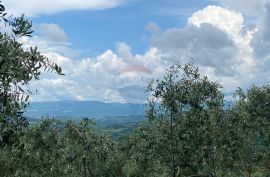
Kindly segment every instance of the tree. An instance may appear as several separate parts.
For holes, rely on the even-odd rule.
[[[270,114],[269,110],[270,106],[270,88],[269,84],[264,86],[260,87],[253,86],[245,92],[240,88],[236,91],[235,97],[238,98],[233,107],[229,111],[227,118],[227,123],[228,127],[226,129],[225,134],[231,136],[228,136],[227,143],[230,147],[231,157],[235,157],[230,161],[234,167],[234,171],[238,172],[239,175],[247,177],[254,176],[270,176],[270,127]]]
[[[147,114],[148,122],[143,124],[131,135],[128,138],[124,149],[126,154],[126,163],[124,167],[124,172],[127,176],[134,177],[142,176],[187,177],[264,177],[269,176],[270,170],[270,116],[269,112],[270,100],[270,85],[259,87],[253,86],[245,92],[241,89],[236,90],[236,100],[230,107],[229,102],[225,102],[220,87],[217,83],[209,81],[207,77],[201,77],[197,68],[192,64],[187,64],[183,66],[177,65],[170,68],[165,74],[163,79],[151,83],[150,90],[153,94],[154,99],[150,101]]]
[[[154,100],[160,100],[160,103],[150,102],[150,108],[148,114],[148,123],[142,126],[131,136],[129,141],[130,145],[128,152],[131,156],[130,163],[136,164],[137,169],[146,169],[147,173],[142,176],[169,176],[173,177],[180,176],[217,176],[217,173],[219,165],[217,148],[218,144],[218,139],[221,134],[219,129],[219,125],[223,117],[223,95],[219,89],[220,87],[217,83],[209,81],[207,77],[201,77],[198,68],[191,63],[182,66],[180,65],[173,65],[165,74],[163,80],[157,80],[150,85],[149,89],[153,94]]]
[[[26,37],[30,37],[33,32],[32,27],[32,23],[25,19],[23,15],[20,17],[7,17],[7,13],[5,13],[5,7],[0,3],[0,19],[6,31],[12,30],[9,32],[1,32],[0,35],[0,132],[1,130],[0,139],[0,145],[11,143],[12,139],[15,135],[16,130],[27,125],[27,121],[22,118],[22,109],[26,108],[28,102],[29,96],[35,92],[31,90],[29,83],[32,80],[38,80],[42,70],[54,72],[58,74],[62,74],[62,69],[56,64],[52,62],[46,57],[40,53],[36,47],[25,48],[23,44],[19,42],[19,38],[26,36]]]
[[[88,119],[84,119],[79,122],[70,121],[66,122],[63,122],[52,119],[43,119],[28,129],[19,139],[19,145],[5,148],[0,151],[0,176],[29,177],[43,176],[58,177],[80,177],[118,177],[122,174],[117,170],[116,161],[118,155],[116,142],[112,141],[108,135],[95,127],[94,123]]]
[[[69,164],[74,167],[74,170],[76,170],[75,176],[79,175],[83,177],[100,177],[104,176],[113,177],[119,176],[117,172],[115,165],[115,157],[117,150],[117,144],[113,141],[110,138],[107,134],[100,130],[95,127],[94,123],[90,120],[85,118],[80,123],[76,123],[71,121],[68,122],[63,135],[63,142],[65,149],[65,153],[68,157]]]

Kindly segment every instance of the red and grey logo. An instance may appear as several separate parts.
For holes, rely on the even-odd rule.
[[[128,65],[121,70],[118,76],[119,81],[119,85],[118,90],[123,99],[128,103],[142,103],[146,101],[149,94],[147,92],[147,87],[151,78],[152,78],[152,73],[149,69],[142,65]]]

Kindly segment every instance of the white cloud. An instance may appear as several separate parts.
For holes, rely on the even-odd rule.
[[[260,24],[258,29],[253,40],[252,39],[252,44],[254,48],[255,55],[259,58],[263,58],[268,57],[270,58],[270,54],[269,50],[270,46],[270,35],[269,31],[270,25],[270,3],[265,6],[265,12],[262,23]]]
[[[51,1],[45,0],[9,0],[4,2],[7,9],[7,11],[14,15],[19,15],[23,13],[27,15],[28,16],[35,16],[45,14],[53,14],[65,11],[74,10],[96,10],[112,8],[120,5],[125,2],[123,1],[125,0],[75,0],[77,1],[71,0],[55,0]]]
[[[270,82],[269,72],[270,60],[270,54],[269,50],[270,46],[270,36],[267,29],[270,27],[270,3],[267,3],[267,0],[251,1],[236,0],[236,1],[225,0],[226,2],[230,2],[231,6],[227,8],[238,10],[239,13],[231,10],[227,10],[223,8],[213,6],[209,6],[202,10],[193,14],[188,21],[192,25],[199,26],[205,23],[209,23],[228,34],[228,35],[233,41],[237,50],[237,54],[234,59],[236,64],[232,67],[238,72],[232,77],[219,77],[215,79],[222,81],[221,82],[227,92],[232,92],[236,86],[247,87],[254,83],[260,85]],[[256,18],[261,20],[255,22],[259,25],[249,23],[249,18],[245,20],[241,13],[247,16],[250,16],[251,10],[256,10]],[[237,5],[241,6],[244,9],[237,9]]]
[[[130,100],[129,96],[119,88],[125,87],[124,83],[121,83],[120,77],[122,70],[131,65],[139,65],[147,67],[150,66],[155,66],[158,60],[156,49],[152,49],[144,55],[132,55],[130,51],[130,47],[125,43],[120,42],[116,44],[116,52],[108,50],[97,56],[92,58],[85,58],[77,60],[61,55],[58,50],[63,50],[57,46],[54,48],[51,44],[44,40],[46,38],[35,37],[33,38],[23,38],[22,41],[28,46],[35,45],[50,59],[60,65],[63,69],[65,76],[57,76],[52,73],[43,73],[40,80],[32,83],[32,87],[39,90],[39,94],[31,96],[33,101],[56,100],[98,100],[108,102],[129,102]],[[160,72],[154,69],[153,72]],[[61,47],[66,48],[66,45]],[[142,101],[141,97],[140,101]]]
[[[268,82],[269,84],[270,80],[270,73],[269,69],[270,65],[270,36],[269,32],[270,22],[270,3],[267,3],[265,7],[265,13],[263,19],[263,20],[259,25],[256,32],[255,31],[254,37],[251,42],[253,49],[254,58],[258,59],[259,64],[260,64],[257,69],[261,72],[257,75],[256,83],[260,84]]]
[[[35,101],[70,99],[81,100],[97,100],[109,102],[124,102],[128,100],[129,94],[143,96],[142,92],[138,93],[134,93],[132,89],[121,93],[124,84],[120,83],[124,75],[129,83],[126,85],[132,85],[139,77],[141,73],[147,79],[148,76],[161,77],[165,69],[177,62],[184,63],[189,61],[192,56],[196,65],[200,67],[202,74],[209,76],[211,80],[219,82],[224,87],[223,89],[227,94],[232,92],[239,86],[246,87],[253,83],[260,84],[270,80],[268,69],[270,62],[270,51],[269,53],[270,38],[267,31],[269,24],[270,5],[267,9],[264,22],[258,26],[251,27],[245,23],[245,19],[240,13],[217,6],[209,6],[199,11],[194,13],[188,20],[186,27],[182,28],[169,28],[162,31],[157,24],[151,23],[147,27],[152,33],[152,44],[145,53],[141,55],[132,53],[129,45],[123,42],[117,42],[115,50],[109,49],[97,56],[92,58],[74,59],[63,54],[70,50],[67,45],[49,42],[45,37],[23,38],[22,41],[27,45],[36,45],[41,49],[43,53],[63,67],[66,76],[56,76],[48,73],[43,75],[41,81],[33,83],[33,87],[40,89],[40,94],[33,97]],[[135,69],[152,73],[145,76],[142,72],[137,75],[133,73],[132,68],[128,70],[127,74],[122,74],[131,64]]]
[[[202,72],[210,77],[212,80],[217,81],[224,87],[223,90],[227,93],[232,93],[238,86],[246,87],[256,81],[256,77],[261,74],[261,70],[257,70],[260,65],[259,59],[253,56],[253,47],[251,46],[251,42],[256,31],[256,27],[251,28],[245,24],[244,18],[240,13],[217,6],[209,6],[195,13],[188,19],[187,27],[183,28],[175,28],[167,29],[161,32],[153,33],[152,41],[152,45],[157,47],[158,51],[162,51],[163,55],[171,56],[172,58],[177,59],[181,62],[186,62],[185,58],[192,57],[194,58],[195,64],[199,65]],[[159,29],[156,26],[155,29]],[[174,59],[168,59],[171,61]]]
[[[240,12],[245,15],[250,16],[255,16],[263,14],[264,10],[264,5],[270,0],[219,0],[221,4],[222,5],[226,8],[227,8]]]
[[[197,27],[193,26],[182,29],[169,29],[165,30],[162,34],[157,36],[155,34],[152,38],[152,45],[156,47],[161,51],[168,54],[168,56],[172,56],[167,60],[184,63],[191,58],[194,58],[195,62],[203,66],[211,66],[216,68],[216,74],[227,74],[229,75],[234,74],[230,67],[234,61],[231,61],[235,58],[236,52],[234,44],[232,40],[228,38],[227,34],[209,24],[202,24],[201,27]]]
[[[68,41],[67,37],[64,30],[61,28],[56,24],[52,24],[42,23],[44,24],[40,24],[38,28],[38,32],[39,32],[41,36],[45,37],[49,40],[53,42],[60,43],[67,43]]]
[[[193,25],[199,27],[203,24],[207,23],[210,24],[228,34],[231,39],[236,40],[237,40],[239,34],[243,27],[244,23],[244,19],[240,13],[236,13],[236,12],[224,9],[222,7],[216,6],[209,6],[197,12],[193,13],[193,15],[188,19],[188,23],[189,25]]]

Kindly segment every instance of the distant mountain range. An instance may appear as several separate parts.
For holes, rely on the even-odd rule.
[[[145,112],[148,107],[144,104],[139,104],[117,103],[107,103],[96,101],[56,101],[54,102],[32,102],[28,108],[24,115],[30,122],[35,122],[44,117],[57,118],[55,119],[68,120],[72,119],[74,120],[78,120],[86,117],[91,119],[95,119],[96,123],[101,126],[121,125],[131,123],[138,123],[145,120]],[[228,109],[233,103],[230,101],[225,101],[224,109]]]
[[[96,101],[56,101],[54,102],[31,102],[24,115],[28,117],[39,119],[40,118],[46,116],[58,118],[71,118],[73,119],[85,117],[96,119],[107,117],[122,117],[131,116],[136,117],[145,115],[146,105],[144,104],[139,104],[117,103],[107,103]]]

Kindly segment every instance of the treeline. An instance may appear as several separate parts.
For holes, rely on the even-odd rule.
[[[91,120],[85,118],[79,123],[70,121],[62,122],[52,119],[45,119],[33,125],[29,125],[21,110],[27,107],[29,95],[34,94],[29,85],[30,81],[39,79],[40,75],[44,70],[62,75],[62,69],[43,55],[35,48],[25,48],[17,39],[23,36],[32,36],[32,23],[26,20],[23,16],[18,18],[7,17],[4,6],[0,4],[0,17],[4,27],[9,28],[6,33],[0,33],[0,176],[7,177],[140,177],[270,177],[270,85],[259,87],[253,86],[246,91],[239,89],[235,92],[234,102],[229,106],[224,100],[224,96],[218,83],[212,82],[206,77],[201,77],[198,68],[191,64],[187,64],[183,66],[175,65],[168,69],[161,80],[152,81],[149,87],[152,97],[149,101],[148,110],[145,116],[147,120],[130,134],[116,141],[111,138],[109,134],[97,128]]]
[[[217,83],[209,81],[207,77],[201,77],[197,68],[191,64],[187,64],[182,67],[177,65],[166,71],[164,79],[153,82],[149,88],[153,96],[149,104],[149,108],[146,115],[147,122],[142,124],[131,134],[116,141],[111,138],[109,134],[97,128],[91,120],[83,119],[79,124],[71,121],[63,122],[52,119],[45,119],[27,128],[18,125],[16,129],[7,129],[13,134],[6,134],[2,131],[0,137],[1,146],[0,153],[0,176],[34,177],[38,176],[55,177],[67,176],[98,177],[222,177],[270,177],[270,86],[257,87],[253,86],[245,92],[239,88],[235,94],[235,101],[230,106],[224,101],[224,97]]]

